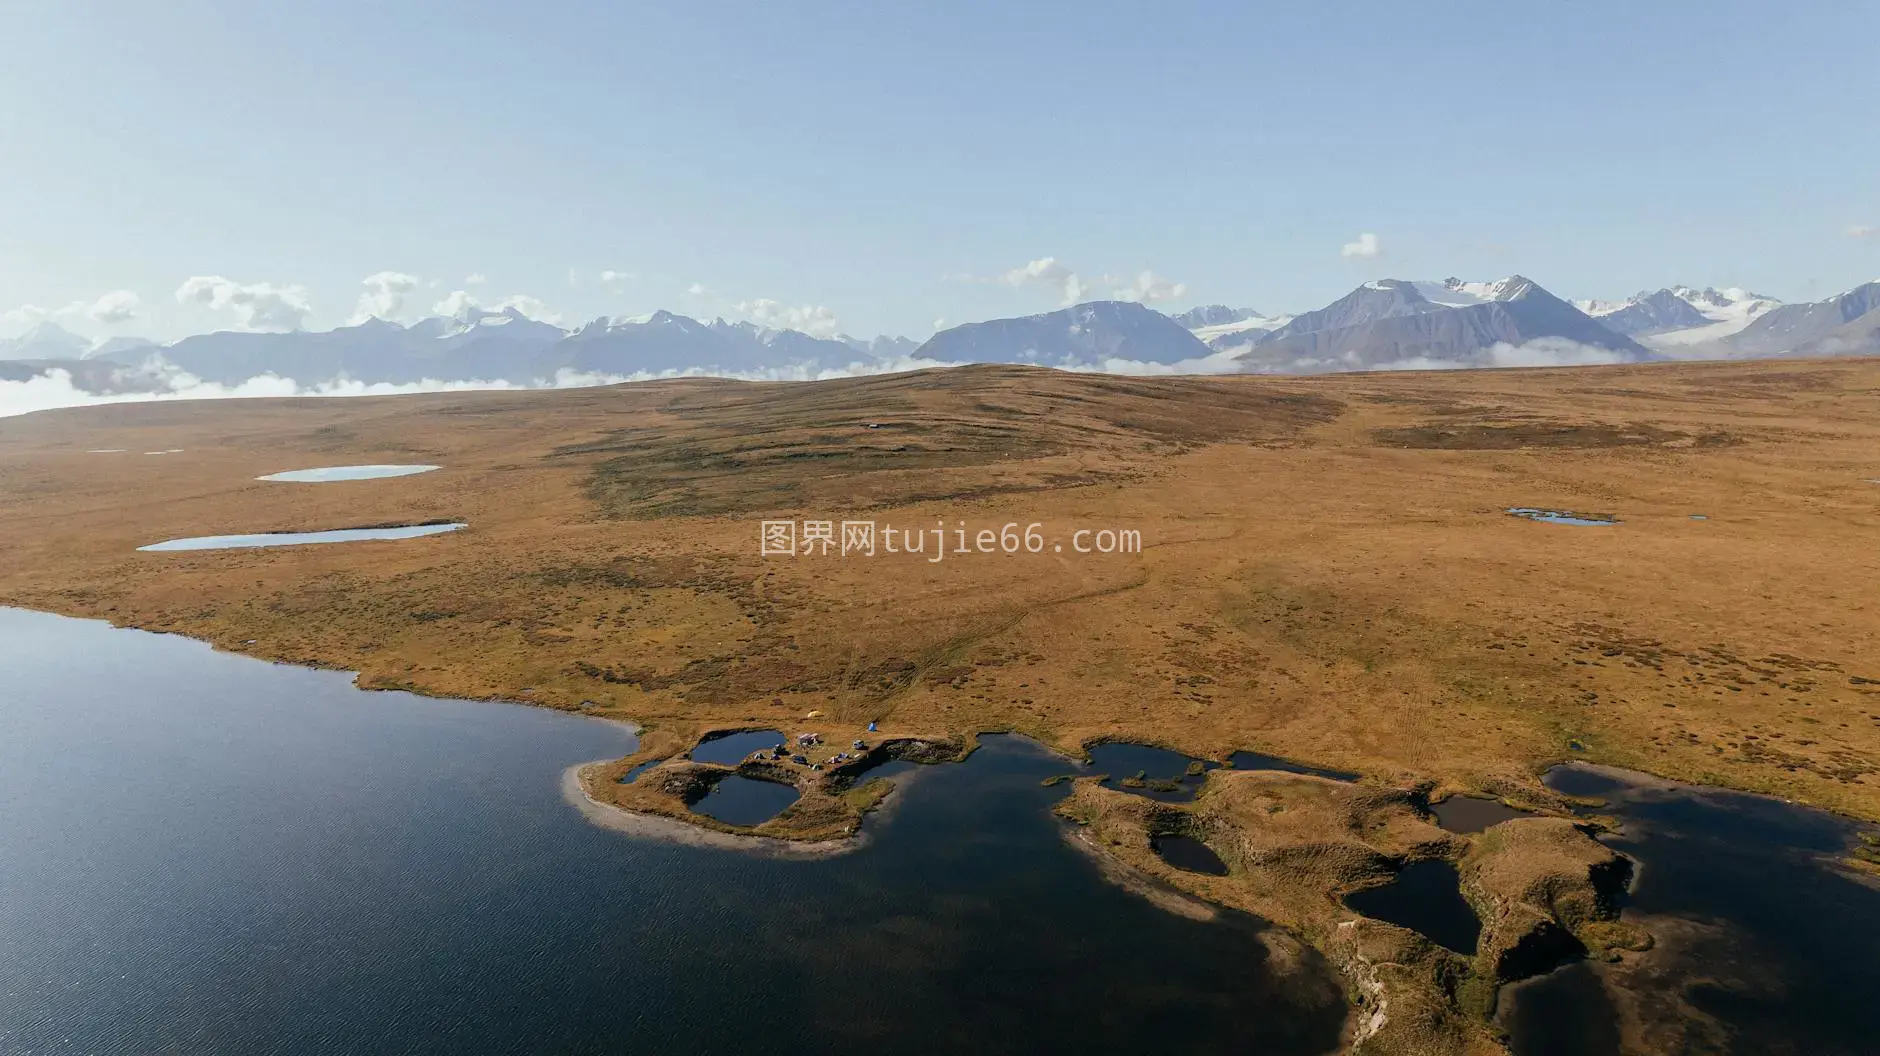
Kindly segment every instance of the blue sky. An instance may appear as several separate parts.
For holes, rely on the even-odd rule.
[[[325,329],[356,313],[364,277],[390,271],[419,280],[382,301],[409,318],[459,290],[486,305],[520,294],[564,321],[666,308],[925,337],[939,318],[953,322],[1056,308],[1072,271],[1086,299],[1108,295],[1110,275],[1168,308],[1218,301],[1276,312],[1316,308],[1367,278],[1528,275],[1565,297],[1615,297],[1672,283],[1739,285],[1789,300],[1823,296],[1880,276],[1880,226],[1879,5],[1691,3],[1457,4],[765,3],[88,3],[15,0],[0,20],[0,335],[45,314],[79,332],[163,337],[284,318]],[[1040,281],[1009,283],[1007,274],[1046,257]],[[1376,235],[1375,257],[1342,255],[1365,231]]]

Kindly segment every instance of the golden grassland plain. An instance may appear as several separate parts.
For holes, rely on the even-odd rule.
[[[1843,360],[1282,378],[1129,379],[990,366],[803,384],[686,380],[587,390],[114,405],[0,419],[0,602],[191,635],[260,657],[358,670],[361,685],[523,701],[629,719],[688,739],[711,726],[812,724],[836,740],[867,724],[939,736],[993,728],[1021,730],[1074,751],[1089,737],[1135,738],[1214,757],[1240,747],[1456,790],[1527,785],[1544,765],[1569,756],[1779,795],[1872,820],[1880,814],[1880,362]],[[759,520],[862,519],[914,528],[1042,524],[1045,553],[760,557]],[[467,521],[468,530],[422,540],[236,551],[138,553],[137,546],[178,536],[352,527],[442,519]],[[287,468],[376,462],[435,462],[443,471],[394,480],[298,485],[253,480]],[[1075,554],[1068,544],[1076,528],[1139,530],[1141,554]],[[1506,516],[1513,505],[1617,516],[1616,527],[1560,527]]]
[[[1006,366],[775,385],[693,379],[584,390],[114,405],[0,419],[0,603],[185,634],[264,659],[357,670],[361,686],[521,701],[641,724],[637,754],[585,770],[579,789],[595,802],[727,829],[686,809],[729,770],[682,758],[708,730],[820,731],[815,775],[786,763],[744,764],[746,776],[797,783],[803,797],[757,833],[808,842],[846,835],[887,790],[833,755],[855,738],[923,762],[959,757],[982,730],[1018,730],[1077,755],[1094,739],[1146,741],[1208,758],[1244,748],[1363,773],[1364,784],[1214,770],[1194,805],[1164,806],[1080,780],[1061,808],[1090,844],[1143,874],[1283,922],[1332,955],[1354,987],[1354,1042],[1368,1052],[1499,1052],[1483,1017],[1497,985],[1564,949],[1605,954],[1643,944],[1614,918],[1611,855],[1569,822],[1537,817],[1464,838],[1428,824],[1428,800],[1473,791],[1558,814],[1538,774],[1568,757],[1777,795],[1875,821],[1880,807],[1880,361],[1843,360],[1332,376],[1131,379]],[[1344,909],[1337,898],[1419,857],[1454,860],[1487,930],[1472,960]],[[947,555],[913,554],[761,556],[759,521],[850,520],[947,532]],[[441,520],[468,528],[419,540],[225,551],[138,553],[137,546],[182,536],[332,529]],[[260,483],[260,475],[316,466],[402,462],[444,466],[420,477],[324,484]],[[1156,833],[1203,837],[1231,866],[1224,879],[1171,870],[1148,850]],[[961,523],[969,535],[1037,524],[1041,553],[954,554]],[[1075,553],[1078,529],[1140,532],[1140,553]],[[1616,517],[1613,527],[1556,526],[1508,516],[1510,506]],[[634,765],[665,760],[628,785],[615,780]]]

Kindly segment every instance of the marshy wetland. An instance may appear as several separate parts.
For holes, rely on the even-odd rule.
[[[689,380],[581,391],[100,407],[0,420],[0,602],[197,637],[263,659],[356,670],[361,687],[524,703],[645,726],[639,746],[583,773],[592,800],[731,835],[858,849],[795,863],[835,878],[884,851],[909,819],[950,804],[995,754],[964,751],[985,730],[1015,730],[1058,750],[1008,774],[1011,798],[1068,818],[1069,843],[1134,878],[1105,890],[1184,896],[1282,925],[1323,968],[1354,998],[1346,1041],[1375,1051],[1494,1052],[1503,1022],[1519,1052],[1542,1034],[1524,1008],[1570,1008],[1595,980],[1614,1006],[1611,1036],[1631,1036],[1697,1007],[1718,1022],[1716,1051],[1759,1052],[1809,976],[1798,959],[1771,958],[1765,979],[1715,969],[1735,946],[1698,941],[1679,915],[1639,912],[1655,872],[1631,819],[1581,804],[1538,776],[1566,758],[1779,796],[1856,819],[1880,816],[1880,563],[1874,488],[1861,479],[1880,437],[1870,406],[1880,364],[1847,360],[1303,378],[1131,379],[993,367],[784,386]],[[1104,559],[1046,553],[928,562],[760,556],[757,523],[770,517],[1127,527],[1143,533],[1142,553]],[[1447,863],[1483,930],[1469,955],[1348,907],[1425,862]],[[475,524],[424,543],[151,555],[138,546],[265,525],[318,528],[363,524]],[[763,774],[685,756],[707,731],[822,732],[827,751]],[[756,826],[716,821],[691,809],[728,772],[790,782],[798,798]],[[451,466],[382,485],[291,487],[253,481],[280,468],[375,462]],[[1842,909],[1858,979],[1875,958],[1858,844],[1813,853],[1840,862]],[[1624,524],[1608,532],[1523,523],[1512,509],[1607,512]],[[1073,762],[1102,744],[1170,747],[1108,768]],[[1681,951],[1714,966],[1696,991],[1656,968]],[[1188,840],[1207,848],[1226,870],[1181,868],[1161,853]],[[1772,893],[1747,881],[1727,912],[1753,919]],[[859,738],[922,754],[832,759]],[[96,449],[187,450],[186,458],[88,456]],[[1527,814],[1468,820],[1476,796]],[[1497,983],[1578,964],[1513,989],[1497,1013]],[[927,949],[900,968],[961,962]],[[1170,989],[1215,994],[1183,972]],[[1048,937],[1074,946],[1085,921]],[[899,926],[922,934],[926,907]]]

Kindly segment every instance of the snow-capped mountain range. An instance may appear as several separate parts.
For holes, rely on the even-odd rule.
[[[865,367],[911,354],[917,344],[903,337],[821,339],[798,331],[764,328],[748,322],[702,321],[662,311],[635,317],[601,318],[569,330],[530,318],[514,307],[494,312],[474,310],[456,316],[426,318],[406,326],[376,318],[328,331],[257,332],[225,331],[188,337],[164,346],[124,337],[95,344],[47,322],[0,344],[0,359],[48,364],[79,362],[135,369],[157,358],[164,370],[184,372],[205,382],[231,386],[265,375],[316,382],[342,378],[363,383],[401,385],[427,381],[489,381],[525,385],[553,378],[563,372],[616,378],[694,372],[745,374],[794,368],[801,372],[859,364]]]
[[[1298,315],[1275,328],[1231,347],[1234,366],[1243,371],[1290,373],[1429,367],[1523,365],[1515,351],[1539,342],[1553,342],[1553,355],[1570,352],[1569,362],[1619,362],[1648,360],[1652,353],[1629,338],[1602,327],[1589,316],[1521,275],[1488,282],[1472,282],[1454,278],[1438,281],[1386,279],[1367,282],[1327,307]]]
[[[1169,315],[1135,302],[1096,301],[1036,315],[964,324],[940,331],[922,344],[903,337],[824,337],[721,319],[703,321],[663,310],[635,317],[604,317],[567,330],[532,318],[515,308],[428,318],[406,325],[376,319],[327,331],[221,332],[192,336],[164,345],[125,336],[95,343],[46,321],[0,344],[0,381],[18,381],[62,370],[85,392],[166,391],[177,376],[232,387],[266,375],[314,386],[337,381],[384,385],[485,382],[527,386],[559,378],[616,379],[691,374],[793,378],[973,362],[1023,363],[1125,372],[1320,372],[1346,370],[1637,362],[1655,359],[1880,354],[1880,280],[1820,301],[1789,305],[1746,290],[1674,286],[1615,301],[1560,299],[1527,277],[1516,275],[1493,281],[1380,279],[1365,283],[1325,307],[1290,316],[1213,304]]]
[[[1742,331],[1768,310],[1781,306],[1781,301],[1737,288],[1697,290],[1683,285],[1638,294],[1622,302],[1582,301],[1579,306],[1611,330],[1631,336],[1659,349],[1675,349],[1714,344]]]

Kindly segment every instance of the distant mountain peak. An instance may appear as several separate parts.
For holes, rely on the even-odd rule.
[[[1511,365],[1525,361],[1520,350],[1539,341],[1545,350],[1532,355],[1542,358],[1567,356],[1594,362],[1637,361],[1652,358],[1649,350],[1607,327],[1518,273],[1486,283],[1452,278],[1437,281],[1384,279],[1369,281],[1326,307],[1302,314],[1250,343],[1235,356],[1242,369],[1285,372],[1368,369],[1406,364],[1440,364],[1460,366]]]
[[[1678,285],[1669,288],[1668,292],[1692,304],[1723,308],[1749,301],[1764,301],[1779,303],[1773,298],[1736,287],[1720,289],[1706,286],[1701,291],[1688,286]],[[1647,295],[1641,292],[1641,298]]]
[[[1190,330],[1211,326],[1225,326],[1259,318],[1262,313],[1252,309],[1234,308],[1221,304],[1211,304],[1195,307],[1171,316],[1178,323]]]
[[[1136,301],[1090,301],[1046,313],[965,324],[937,332],[914,352],[921,358],[954,363],[1033,363],[1041,365],[1094,365],[1110,360],[1169,364],[1206,358],[1212,351],[1176,320]]]
[[[91,341],[64,328],[50,320],[42,320],[29,327],[15,340],[20,347],[31,345],[67,347],[78,349],[90,348]]]

